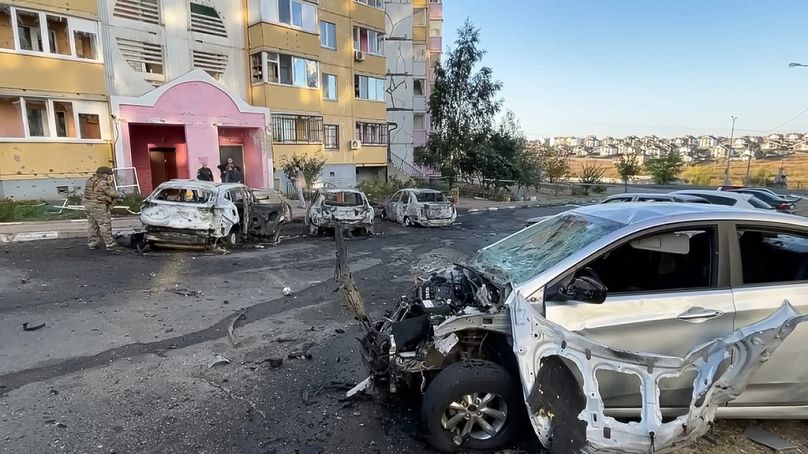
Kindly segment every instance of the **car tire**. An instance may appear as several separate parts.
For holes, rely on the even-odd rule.
[[[230,230],[228,234],[224,239],[225,241],[225,246],[228,248],[232,248],[236,247],[239,243],[239,225],[234,225]]]
[[[431,445],[442,452],[456,452],[460,450],[491,450],[499,448],[513,440],[519,430],[519,421],[524,415],[524,405],[521,399],[521,387],[505,369],[493,362],[480,360],[469,360],[452,364],[438,374],[429,386],[423,398],[421,416],[428,440]],[[485,431],[481,419],[488,425]]]
[[[381,219],[383,220],[387,220],[386,211],[383,209],[380,214]]]
[[[403,219],[403,225],[407,227],[413,227],[414,225],[414,224],[410,217],[406,216]]]

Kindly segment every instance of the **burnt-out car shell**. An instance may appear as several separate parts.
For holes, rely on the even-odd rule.
[[[233,245],[249,237],[260,240],[276,241],[282,228],[291,218],[291,208],[278,194],[265,190],[257,190],[259,197],[246,185],[235,183],[217,183],[193,180],[170,180],[159,185],[144,201],[141,209],[140,220],[145,227],[145,241],[152,245],[199,246],[224,243]]]
[[[353,228],[362,228],[371,233],[375,213],[366,196],[362,191],[355,189],[322,188],[316,191],[307,210],[305,221],[309,227],[312,234],[322,233],[323,229],[334,229],[338,224]]]
[[[393,195],[384,205],[382,212],[382,218],[409,226],[416,225],[427,227],[451,226],[456,220],[456,210],[454,206],[441,191],[430,189],[410,189],[401,190]]]

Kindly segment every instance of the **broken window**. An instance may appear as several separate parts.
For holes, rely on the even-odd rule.
[[[51,53],[65,55],[71,55],[70,38],[67,18],[60,16],[47,15],[46,18],[49,43],[49,49]]]
[[[327,192],[323,193],[324,199],[323,204],[331,206],[360,206],[364,204],[364,201],[359,193],[346,191],[347,192]]]
[[[100,128],[99,115],[95,114],[80,113],[78,116],[79,118],[79,127],[81,138],[86,139],[101,139],[101,133]]]
[[[145,74],[144,78],[151,80],[160,81],[164,80],[163,71],[163,49],[161,45],[157,44],[142,42],[118,37],[117,42],[120,50],[125,60],[133,70]]]
[[[5,5],[0,5],[0,48],[9,49],[15,49],[11,17],[11,11],[9,7]]]
[[[251,80],[253,84],[261,83],[265,81],[264,76],[264,72],[263,53],[258,53],[250,55],[251,63]]]
[[[743,280],[743,284],[764,284],[784,282],[808,281],[808,238],[804,235],[786,231],[766,230],[740,227],[738,231]]]
[[[325,149],[339,149],[339,125],[324,125]]]
[[[56,135],[59,137],[68,137],[75,138],[76,136],[75,119],[72,103],[66,102],[54,101],[53,103],[56,131]]]
[[[0,97],[0,137],[13,138],[20,138],[25,137],[24,124],[23,124],[20,98],[16,97]]]
[[[194,50],[192,53],[193,59],[193,66],[205,70],[212,78],[219,80],[221,79],[227,67],[228,61],[228,56],[224,54],[213,53]]]
[[[76,54],[77,57],[85,59],[96,60],[98,59],[98,54],[96,44],[96,34],[84,31],[74,31],[74,39]]]
[[[303,87],[316,88],[319,86],[318,77],[318,68],[317,62],[296,57],[291,57],[293,64],[293,85]]]
[[[17,10],[17,26],[19,45],[19,49],[40,52],[44,52],[40,27],[40,15],[35,12],[30,12]]]
[[[266,81],[272,83],[281,83],[281,67],[280,56],[278,53],[270,52],[266,53],[267,65],[267,77]],[[291,74],[290,72],[291,64],[290,60],[285,60],[286,65],[284,73],[284,77],[285,83],[291,83]]]
[[[212,196],[211,192],[199,189],[173,188],[165,188],[155,195],[153,199],[165,201],[185,203],[206,203],[211,200]]]
[[[51,135],[48,120],[47,101],[27,98],[25,99],[26,115],[29,131],[29,136],[34,137],[43,137]]]
[[[360,27],[354,27],[353,34],[354,32],[354,50],[362,51],[363,52],[374,55],[382,55],[383,47],[383,33]]]
[[[449,202],[446,198],[443,193],[437,192],[416,192],[416,198],[418,202],[432,202],[436,203],[445,202]]]
[[[425,83],[424,79],[414,79],[413,84],[413,92],[415,96],[421,96],[425,95],[424,85]]]

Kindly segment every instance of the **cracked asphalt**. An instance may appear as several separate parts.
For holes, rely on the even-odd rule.
[[[420,436],[416,405],[402,400],[342,399],[346,390],[366,377],[358,350],[359,329],[334,289],[334,239],[302,237],[303,225],[292,224],[280,246],[248,246],[228,254],[160,251],[139,255],[129,250],[118,256],[88,250],[79,239],[0,245],[0,453],[397,453],[432,452]],[[382,315],[409,289],[414,274],[469,257],[474,251],[521,228],[527,218],[556,213],[566,208],[534,208],[463,214],[457,227],[441,229],[408,229],[389,223],[379,224],[376,237],[349,240],[350,267],[372,315]],[[766,452],[739,435],[750,422],[719,422],[711,437],[685,452]],[[804,422],[784,421],[758,424],[805,445]],[[513,449],[538,450],[529,437]],[[23,331],[22,323],[46,325],[35,331]],[[228,327],[237,315],[232,341],[228,337]],[[290,296],[282,295],[285,285],[293,289]]]

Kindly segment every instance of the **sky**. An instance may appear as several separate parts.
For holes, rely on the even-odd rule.
[[[788,68],[788,62],[808,63],[808,1],[802,0],[479,0],[444,0],[443,48],[453,47],[457,30],[467,17],[481,29],[481,46],[488,50],[482,64],[492,67],[495,78],[503,83],[504,108],[514,110],[528,138],[593,134],[598,136],[655,135],[662,137],[711,134],[729,136],[733,115],[737,117],[735,135],[764,135],[773,132],[808,131],[808,68]]]

